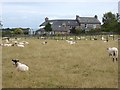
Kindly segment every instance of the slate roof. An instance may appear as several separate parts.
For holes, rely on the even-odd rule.
[[[84,24],[101,24],[99,20],[93,17],[79,17],[78,19],[79,23]]]
[[[73,26],[78,26],[79,25],[77,21],[76,20],[68,19],[60,19],[56,20],[49,20],[48,22],[44,22],[39,26],[44,26],[49,22],[51,25],[56,26],[54,25],[60,26],[58,25],[63,25],[65,23],[68,27],[68,25]]]

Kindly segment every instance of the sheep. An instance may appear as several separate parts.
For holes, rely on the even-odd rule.
[[[47,41],[41,43],[44,45],[47,44]]]
[[[71,40],[73,40],[72,36],[70,39]]]
[[[17,70],[20,71],[24,72],[29,70],[29,67],[27,65],[20,63],[18,59],[12,59],[13,64],[15,65]]]
[[[109,48],[111,47],[107,48],[107,50],[109,54],[110,57],[111,55],[113,59],[113,63],[115,58],[117,62],[118,56],[118,49],[115,47]]]
[[[82,38],[78,37],[76,38],[79,40]]]
[[[23,42],[23,43],[28,45],[29,43],[30,42],[24,41]]]
[[[22,45],[26,44],[24,42],[19,42],[18,44]]]
[[[22,48],[26,46],[22,44],[16,44],[17,46]]]
[[[112,33],[110,36],[109,34],[109,37],[113,37]]]
[[[101,40],[105,40],[106,39],[102,36]]]
[[[70,44],[72,44],[70,45],[77,43],[74,41],[65,40]]]
[[[4,44],[1,46],[9,46],[7,47],[12,46],[14,45],[12,44],[6,43],[8,44]]]

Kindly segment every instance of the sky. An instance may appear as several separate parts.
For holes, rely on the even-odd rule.
[[[96,15],[97,15],[100,22],[102,22],[103,13],[104,14],[108,12],[117,13],[118,13],[118,1],[120,0],[96,0],[98,1],[94,0],[69,0],[71,1],[65,0],[50,0],[52,1],[44,0],[22,0],[5,0],[0,2],[0,18],[3,24],[3,27],[6,28],[12,28],[21,27],[23,28],[27,27],[35,29],[39,28],[39,25],[43,23],[44,22],[44,18],[47,17],[51,20],[52,19],[75,19],[77,14],[78,15],[81,17],[93,17]]]

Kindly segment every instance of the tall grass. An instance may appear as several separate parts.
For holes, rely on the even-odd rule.
[[[26,48],[12,47],[3,47],[2,50],[3,50],[2,57],[2,70],[3,68],[2,74],[3,78],[2,82],[3,88],[69,88],[117,88],[118,86],[118,66],[117,62],[113,62],[111,58],[108,55],[108,54],[105,48],[114,46],[117,47],[117,41],[113,41],[111,40],[107,43],[104,42],[100,40],[94,41],[88,41],[90,40],[84,41],[82,40],[77,42],[75,45],[70,45],[64,40],[59,40],[58,42],[55,40],[46,40],[49,42],[45,45],[42,45],[41,42],[45,41],[43,40],[31,38],[30,39],[26,39],[30,44],[26,46],[24,47]],[[16,58],[20,60],[20,62],[27,64],[30,68],[31,69],[27,72],[18,72],[12,64],[11,59]]]

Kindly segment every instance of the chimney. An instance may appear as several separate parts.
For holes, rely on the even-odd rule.
[[[78,20],[79,16],[80,15],[76,15],[76,20]]]
[[[94,18],[98,19],[98,16],[96,15],[95,14]]]
[[[47,16],[45,19],[45,22],[48,22],[49,18]]]

